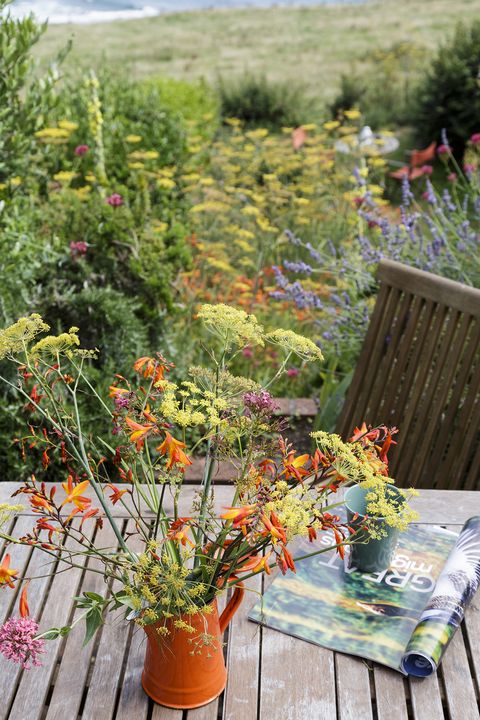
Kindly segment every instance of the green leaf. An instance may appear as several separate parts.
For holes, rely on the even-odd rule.
[[[86,618],[86,631],[84,640],[83,645],[84,647],[88,644],[95,634],[96,632],[103,623],[103,614],[96,608],[89,612]]]

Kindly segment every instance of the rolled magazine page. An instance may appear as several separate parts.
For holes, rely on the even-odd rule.
[[[401,661],[401,669],[407,674],[422,677],[427,676],[435,672],[448,645],[464,617],[466,608],[480,584],[480,515],[469,519],[464,525],[441,573],[428,603],[424,609],[414,630]]]

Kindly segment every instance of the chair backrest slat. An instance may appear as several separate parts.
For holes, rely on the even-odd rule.
[[[379,292],[365,341],[336,430],[344,436],[349,436],[355,426],[364,421],[372,425],[383,423],[399,427],[398,446],[393,450],[390,470],[400,486],[480,489],[480,290],[391,261],[381,261],[378,272]]]

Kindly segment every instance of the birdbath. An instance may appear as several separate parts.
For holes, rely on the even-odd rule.
[[[358,134],[354,134],[347,136],[342,140],[338,140],[335,144],[335,149],[339,152],[346,154],[351,154],[356,152],[366,156],[384,155],[394,152],[399,146],[399,140],[388,132],[374,133],[369,126],[364,126]]]

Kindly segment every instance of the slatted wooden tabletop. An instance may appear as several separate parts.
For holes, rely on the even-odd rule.
[[[140,679],[145,648],[143,635],[119,619],[110,618],[93,643],[82,649],[83,629],[79,628],[62,642],[48,642],[42,667],[24,671],[0,658],[0,720],[272,720],[277,717],[286,720],[479,720],[480,680],[480,595],[469,609],[461,630],[456,634],[437,674],[422,680],[408,679],[389,669],[319,647],[249,622],[246,615],[258,596],[252,592],[246,598],[227,631],[225,638],[229,675],[226,691],[217,701],[203,708],[183,713],[154,705],[141,690]],[[55,574],[53,578],[39,577],[31,582],[29,596],[31,614],[43,628],[65,624],[73,615],[72,597],[85,590],[105,592],[102,576],[76,569]],[[480,492],[425,491],[416,501],[423,523],[444,525],[459,530],[467,518],[480,513]],[[44,555],[27,547],[13,547],[14,565],[24,576],[42,576],[49,572]],[[17,598],[10,592],[0,592],[0,625],[16,608]],[[15,534],[32,526],[32,516],[24,515],[16,518]],[[217,503],[227,505],[232,490],[227,486],[217,488]],[[12,489],[12,484],[0,484],[0,503],[7,501]],[[257,594],[262,588],[262,577],[253,577],[248,584]],[[115,544],[110,529],[104,528],[101,539],[106,545]]]

